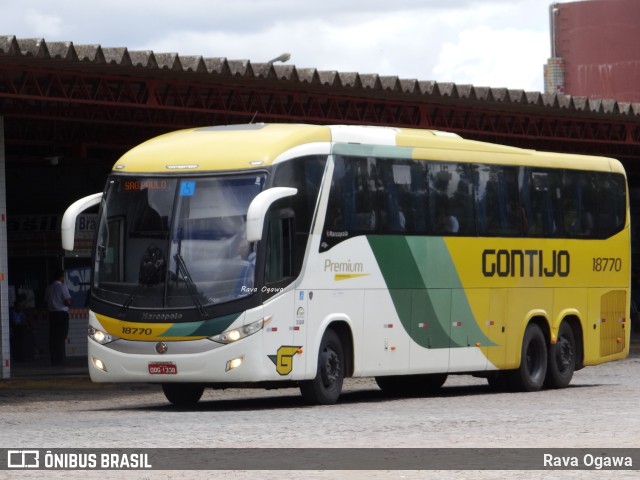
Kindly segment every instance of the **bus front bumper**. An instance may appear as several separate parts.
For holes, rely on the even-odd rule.
[[[261,334],[256,334],[231,344],[221,345],[208,340],[173,342],[138,342],[118,340],[112,344],[102,345],[89,339],[88,355],[90,376],[93,382],[137,382],[160,383],[185,382],[194,383],[248,383],[269,380],[287,380],[277,374],[274,364],[263,351]]]

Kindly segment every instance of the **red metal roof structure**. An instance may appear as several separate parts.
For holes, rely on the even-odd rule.
[[[447,130],[471,138],[538,149],[608,155],[628,162],[640,158],[640,104],[608,100],[408,79],[370,74],[323,71],[286,65],[151,52],[130,51],[126,48],[105,48],[98,45],[75,45],[71,42],[47,42],[43,39],[18,39],[13,36],[0,36],[0,113],[5,119],[5,136],[9,163],[15,157],[42,155],[46,144],[54,143],[61,149],[82,157],[88,150],[125,149],[158,133],[190,126],[244,122],[299,122],[389,125]]]

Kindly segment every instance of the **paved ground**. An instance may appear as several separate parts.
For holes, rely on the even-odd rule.
[[[195,409],[179,410],[169,406],[157,385],[93,385],[83,373],[83,366],[71,365],[62,370],[25,369],[17,379],[0,381],[0,447],[8,448],[219,447],[239,448],[238,467],[247,451],[240,448],[271,447],[293,448],[398,447],[523,447],[636,448],[640,445],[640,351],[634,348],[630,357],[624,361],[586,368],[577,372],[570,388],[526,394],[491,392],[483,380],[465,376],[451,376],[438,396],[392,400],[384,396],[371,379],[349,379],[340,404],[326,407],[306,407],[295,389],[271,391],[247,390],[206,391],[201,403]],[[135,478],[164,479],[183,478],[280,478],[293,475],[308,478],[382,479],[451,478],[611,478],[613,472],[576,471],[476,472],[357,471],[249,472],[238,471],[192,472],[46,472],[46,478]],[[639,478],[638,473],[617,471],[614,478]],[[43,472],[30,472],[15,478],[43,478]]]
[[[587,368],[577,373],[569,389],[528,394],[495,393],[488,390],[485,381],[466,376],[451,376],[438,396],[420,398],[390,399],[382,395],[372,379],[348,379],[340,404],[328,407],[306,407],[295,389],[271,391],[247,390],[206,391],[198,407],[188,411],[177,410],[168,405],[158,386],[149,385],[127,385],[93,384],[89,381],[86,359],[72,356],[64,367],[51,367],[46,360],[12,365],[12,379],[0,380],[0,448],[155,447],[312,447],[419,448],[442,447],[566,447],[603,448],[640,447],[640,343],[634,335],[630,357],[624,361]],[[194,472],[187,473],[187,478],[261,478],[274,479],[292,475],[314,478],[378,479],[449,478],[610,478],[612,472],[582,471],[473,472],[357,471],[250,472],[236,471]],[[136,478],[171,479],[186,476],[177,472],[39,472],[15,474],[0,471],[0,478],[44,478],[101,478]],[[615,478],[640,478],[640,473],[617,471]]]

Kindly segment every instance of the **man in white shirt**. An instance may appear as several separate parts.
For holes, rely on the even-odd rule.
[[[69,316],[68,309],[72,302],[70,293],[64,282],[64,271],[61,270],[56,272],[54,279],[50,285],[46,288],[45,297],[49,313],[49,344],[51,363],[54,366],[63,364],[66,358],[65,345],[69,327]]]

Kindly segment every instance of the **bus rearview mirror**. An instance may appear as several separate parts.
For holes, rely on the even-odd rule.
[[[275,202],[280,199],[295,195],[297,192],[297,188],[283,187],[275,187],[263,191],[256,196],[252,201],[249,206],[247,214],[247,241],[252,242],[261,240],[266,214],[270,206]]]
[[[78,200],[68,207],[63,216],[61,224],[61,232],[62,248],[67,251],[71,251],[74,249],[75,229],[76,219],[80,213],[95,205],[99,204],[102,198],[103,193],[97,193]]]

